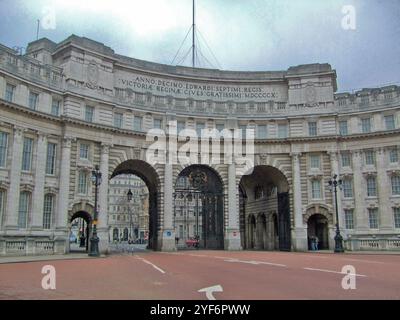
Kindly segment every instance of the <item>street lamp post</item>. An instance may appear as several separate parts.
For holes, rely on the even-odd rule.
[[[336,234],[334,239],[335,241],[335,247],[334,252],[337,253],[342,253],[344,252],[343,243],[343,238],[340,233],[339,224],[338,206],[337,191],[337,187],[341,188],[342,182],[342,180],[337,180],[337,175],[335,174],[333,178],[329,182],[329,187],[333,187],[335,198],[336,221]]]
[[[99,239],[97,235],[97,230],[98,208],[98,187],[101,183],[102,179],[102,175],[99,169],[99,165],[95,165],[95,170],[92,171],[92,181],[95,187],[95,203],[94,210],[93,229],[92,236],[90,240],[90,250],[88,255],[91,256],[100,256],[98,242],[99,244]]]
[[[130,237],[129,241],[132,240],[133,236],[133,230],[132,223],[133,225],[132,219],[132,215],[130,211],[130,202],[132,199],[133,195],[131,189],[129,189],[127,193],[128,206],[128,214],[130,218]]]

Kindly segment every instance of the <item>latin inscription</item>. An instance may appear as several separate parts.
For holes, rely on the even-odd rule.
[[[261,85],[243,85],[239,86],[227,85],[201,84],[180,81],[166,80],[151,77],[139,76],[135,76],[129,79],[118,79],[119,86],[122,88],[129,88],[162,95],[171,95],[177,97],[181,97],[199,99],[213,99],[236,100],[259,100],[264,101],[278,99],[278,94],[276,91]]]

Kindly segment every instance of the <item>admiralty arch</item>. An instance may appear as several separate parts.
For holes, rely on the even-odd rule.
[[[337,93],[337,74],[330,65],[318,63],[291,67],[283,71],[249,72],[225,71],[164,65],[135,59],[117,54],[109,47],[93,40],[73,35],[59,43],[43,38],[28,44],[25,54],[21,55],[9,48],[0,44],[0,255],[64,254],[70,251],[69,237],[72,219],[78,216],[85,218],[90,226],[93,219],[95,189],[91,180],[91,172],[97,165],[103,176],[99,187],[97,228],[101,253],[107,253],[109,249],[108,198],[109,180],[121,174],[135,174],[145,182],[148,190],[149,232],[148,247],[155,250],[176,251],[176,237],[181,231],[177,222],[187,207],[195,208],[196,220],[192,226],[200,237],[200,247],[208,249],[305,251],[309,249],[309,239],[316,235],[319,239],[321,249],[333,249],[336,219],[334,195],[327,182],[336,174],[343,181],[338,196],[339,225],[345,241],[345,250],[400,250],[400,86],[391,86],[364,89],[349,93]],[[209,128],[217,132],[227,131],[254,132],[252,168],[246,171],[234,156],[228,161],[202,161],[206,152],[200,148],[183,162],[149,161],[149,148],[162,137],[171,141],[171,135],[149,138],[149,129],[167,132],[174,126],[176,131],[201,132]],[[155,156],[164,156],[170,152],[167,142],[165,150],[155,150]],[[179,148],[187,140],[177,141]]]

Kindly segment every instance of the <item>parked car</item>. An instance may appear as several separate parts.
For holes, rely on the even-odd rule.
[[[199,243],[199,240],[196,238],[188,238],[190,239],[186,240],[186,245],[189,247],[193,247],[197,248]]]

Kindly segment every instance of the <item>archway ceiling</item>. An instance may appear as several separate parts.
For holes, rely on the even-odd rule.
[[[143,180],[148,188],[149,192],[153,192],[157,189],[159,178],[158,180],[158,175],[153,167],[147,163],[141,160],[127,160],[120,164],[116,168],[111,176],[111,179],[121,174],[133,174],[137,176]]]
[[[287,179],[281,171],[276,168],[269,166],[261,165],[254,167],[252,174],[243,176],[240,182],[243,188],[244,188],[248,191],[253,189],[256,185],[265,186],[272,185],[277,187],[279,192],[287,192],[289,188]]]

